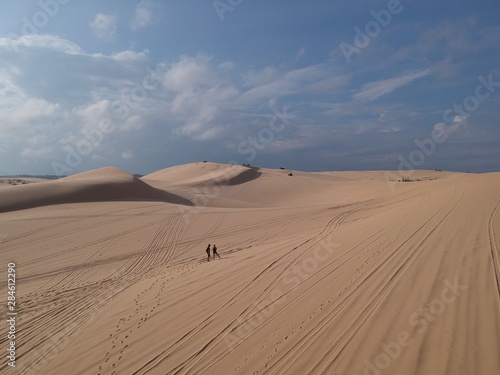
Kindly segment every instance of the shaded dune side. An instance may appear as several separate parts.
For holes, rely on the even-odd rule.
[[[257,167],[234,165],[219,164],[206,162],[208,163],[195,163],[173,167],[158,171],[143,177],[142,180],[150,182],[156,186],[166,186],[170,185],[177,186],[189,186],[193,187],[203,185],[227,185],[231,186],[244,184],[259,178],[262,174]]]
[[[262,174],[263,173],[259,171],[259,168],[250,167],[248,170],[242,172],[235,176],[234,176],[227,181],[227,185],[233,186],[234,185],[239,185],[258,179]]]
[[[257,167],[229,166],[227,168],[212,172],[199,178],[185,181],[188,185],[195,186],[208,186],[212,185],[225,186],[223,185],[229,186],[242,185],[258,179],[262,174]]]
[[[92,171],[86,172],[58,180],[20,186],[4,187],[0,192],[0,212],[12,211],[56,204],[113,201],[158,201],[191,206],[194,204],[190,200],[163,190],[157,189],[138,179],[124,171],[113,167],[107,167]]]

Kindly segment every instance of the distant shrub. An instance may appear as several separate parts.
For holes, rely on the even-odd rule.
[[[420,181],[422,180],[416,179],[412,179],[406,176],[405,176],[401,179],[403,180],[398,180],[398,182],[415,182]]]

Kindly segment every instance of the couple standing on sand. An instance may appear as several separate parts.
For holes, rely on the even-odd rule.
[[[215,244],[214,244],[212,249],[213,253],[213,258],[215,261],[215,257],[216,255],[220,258],[219,254],[217,252],[217,248]],[[210,245],[209,243],[206,249],[206,250],[208,257],[207,261],[210,261]]]

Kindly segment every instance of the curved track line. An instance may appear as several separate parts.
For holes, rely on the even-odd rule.
[[[495,239],[494,219],[497,211],[500,206],[500,191],[496,190],[497,195],[499,199],[493,209],[488,221],[488,228],[490,247],[490,251],[495,279],[498,293],[499,301],[500,303],[500,267],[499,252],[497,248],[496,237]]]
[[[397,284],[404,274],[415,261],[423,252],[423,245],[436,230],[459,204],[463,197],[463,190],[462,195],[449,211],[445,214],[425,237],[420,242],[416,248],[421,250],[412,252],[399,266],[378,292],[374,294],[367,306],[356,318],[344,332],[328,350],[323,354],[322,358],[311,371],[319,370],[321,361],[328,361],[325,365],[321,366],[321,370],[327,368],[337,357],[361,327],[368,319],[381,306],[385,299]],[[453,197],[426,222],[421,226],[390,254],[384,263],[370,273],[365,278],[349,296],[345,298],[339,306],[325,317],[313,330],[309,331],[306,339],[295,345],[297,347],[303,347],[302,354],[310,344],[306,346],[307,342],[312,341],[316,335],[321,333],[324,327],[331,323],[334,317],[341,313],[347,306],[362,290],[376,274],[382,272],[384,267],[386,267],[389,261],[396,258],[400,249],[405,245],[428,225],[452,201],[456,194],[456,188]],[[285,364],[284,372],[290,368],[296,361],[297,350],[290,350],[269,368],[266,373],[272,374],[276,372],[281,364]]]
[[[227,326],[223,331],[212,340],[199,352],[190,357],[187,361],[192,361],[197,356],[196,360],[188,367],[191,368],[207,353],[204,349],[219,336],[223,335],[216,340],[214,345],[222,340],[226,335],[224,332],[228,331],[228,334],[238,328],[238,322],[245,321],[252,318],[247,312],[254,312],[254,316],[256,314],[252,308],[258,305],[269,290],[273,288],[282,278],[283,275],[302,257],[304,252],[302,252],[299,256],[293,259],[288,265],[264,290],[257,298],[255,302],[243,311],[241,315]],[[302,246],[309,242],[310,240],[317,239],[316,243],[311,245],[308,249],[312,248],[316,244],[320,242],[323,238],[317,238],[323,235],[326,237],[325,233],[333,227],[333,231],[337,229],[346,219],[354,213],[366,209],[367,204],[364,201],[362,204],[358,204],[356,209],[352,209],[337,216],[334,219],[330,220],[320,233],[301,244],[300,246]],[[175,374],[179,373],[186,365],[186,360],[183,365],[179,365],[176,369],[172,370]],[[184,369],[185,371],[189,372],[189,369]],[[345,207],[353,206],[351,205],[346,205]],[[356,255],[355,253],[350,259]],[[230,329],[231,325],[234,328]],[[202,356],[199,355],[203,352]]]

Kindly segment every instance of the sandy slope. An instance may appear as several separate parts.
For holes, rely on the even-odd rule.
[[[9,261],[17,262],[19,318],[17,344],[17,374],[389,374],[500,374],[500,173],[481,175],[420,171],[413,176],[420,182],[386,184],[387,172],[345,172],[307,173],[260,169],[199,163],[157,172],[141,180],[150,187],[164,190],[198,204],[191,206],[146,201],[68,203],[0,214],[0,263],[4,269]],[[223,259],[206,263],[204,248],[215,241]],[[89,175],[67,180],[78,185],[88,184]],[[0,342],[6,347],[6,324],[0,325]],[[107,171],[89,173],[102,184]],[[113,171],[113,178],[131,179],[126,172]],[[2,303],[6,300],[5,281],[1,286]],[[0,371],[8,373],[4,360]]]
[[[128,173],[115,167],[106,167],[56,180],[42,182],[20,186],[9,186],[0,190],[0,212],[4,212],[56,204],[94,201],[147,200],[164,201],[183,204],[192,205],[189,201],[163,190],[159,190],[152,187]]]

